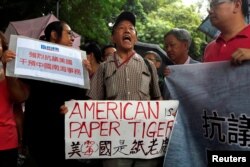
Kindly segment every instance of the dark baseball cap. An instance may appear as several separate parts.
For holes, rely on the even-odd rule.
[[[123,12],[117,17],[115,22],[113,26],[113,31],[114,29],[120,22],[125,20],[130,21],[133,25],[134,27],[136,23],[136,19],[134,14],[130,12],[126,11]]]

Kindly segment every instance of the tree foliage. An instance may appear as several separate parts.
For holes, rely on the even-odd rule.
[[[104,1],[96,0],[73,0],[75,1],[69,0],[63,0],[61,3],[60,13],[60,17],[69,23],[74,30],[80,34],[87,40],[93,40],[97,41],[101,44],[109,43],[108,42],[110,39],[110,28],[109,24],[113,22],[116,16],[120,11],[121,8],[125,1],[126,0],[102,0]]]
[[[9,21],[14,21],[34,18],[51,13],[57,14],[58,9],[59,11],[59,19],[68,22],[72,29],[83,36],[83,41],[90,40],[94,40],[98,42],[102,45],[110,42],[111,29],[110,27],[114,22],[116,17],[123,9],[135,13],[137,20],[138,37],[140,41],[145,42],[158,44],[162,47],[163,43],[163,37],[166,32],[175,27],[187,29],[192,35],[195,47],[191,50],[193,57],[201,55],[200,48],[204,39],[204,35],[200,32],[196,30],[201,23],[201,18],[198,13],[199,10],[202,4],[202,0],[199,1],[195,4],[188,7],[181,4],[181,0],[101,0],[55,0],[2,0],[0,3],[0,18],[1,20],[0,27],[3,31],[6,28]],[[60,8],[56,8],[58,4],[60,4]]]
[[[158,10],[151,11],[147,16],[147,20],[144,22],[140,22],[137,27],[139,29],[138,32],[138,36],[140,41],[160,44],[158,45],[163,46],[163,38],[164,36],[170,29],[175,28],[183,28],[187,29],[190,33],[193,39],[194,44],[190,51],[192,53],[190,53],[194,58],[198,58],[201,54],[201,48],[204,37],[204,35],[196,29],[201,24],[201,19],[198,13],[193,12],[195,9],[195,5],[193,5],[189,7],[183,5],[179,2],[177,1],[167,4],[162,4],[156,9]]]
[[[202,54],[200,53],[204,35],[196,29],[201,24],[201,18],[199,14],[195,12],[198,8],[199,4],[190,6],[188,7],[183,5],[180,0],[159,0],[155,1],[149,0],[121,0],[117,1],[113,0],[103,0],[105,1],[93,0],[89,1],[83,0],[62,0],[60,11],[64,11],[59,15],[71,24],[72,28],[83,36],[85,40],[93,40],[98,41],[101,45],[110,43],[110,24],[114,23],[116,17],[122,10],[131,11],[136,15],[137,21],[138,39],[143,42],[154,43],[163,46],[163,37],[166,32],[175,27],[187,29],[190,32],[194,42],[190,51],[190,54],[197,59]]]

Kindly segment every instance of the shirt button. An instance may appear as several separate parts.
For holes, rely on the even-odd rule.
[[[128,95],[130,95],[130,92],[128,92]]]
[[[129,80],[131,79],[127,78],[127,82],[131,81]]]

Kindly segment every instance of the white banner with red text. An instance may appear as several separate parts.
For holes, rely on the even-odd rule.
[[[81,159],[104,158],[136,158],[149,159],[162,156],[165,154],[175,117],[173,116],[177,111],[179,103],[177,100],[167,101],[77,101],[73,100],[65,103],[68,109],[68,111],[65,117],[65,129],[66,159]]]

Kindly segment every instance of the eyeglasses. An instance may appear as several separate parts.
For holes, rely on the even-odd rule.
[[[75,38],[74,32],[71,30],[64,30],[62,31],[66,31],[69,36]]]
[[[210,0],[209,3],[210,1],[209,5],[209,9],[208,10],[214,9],[215,7],[223,3],[227,2],[231,2],[233,0]]]

